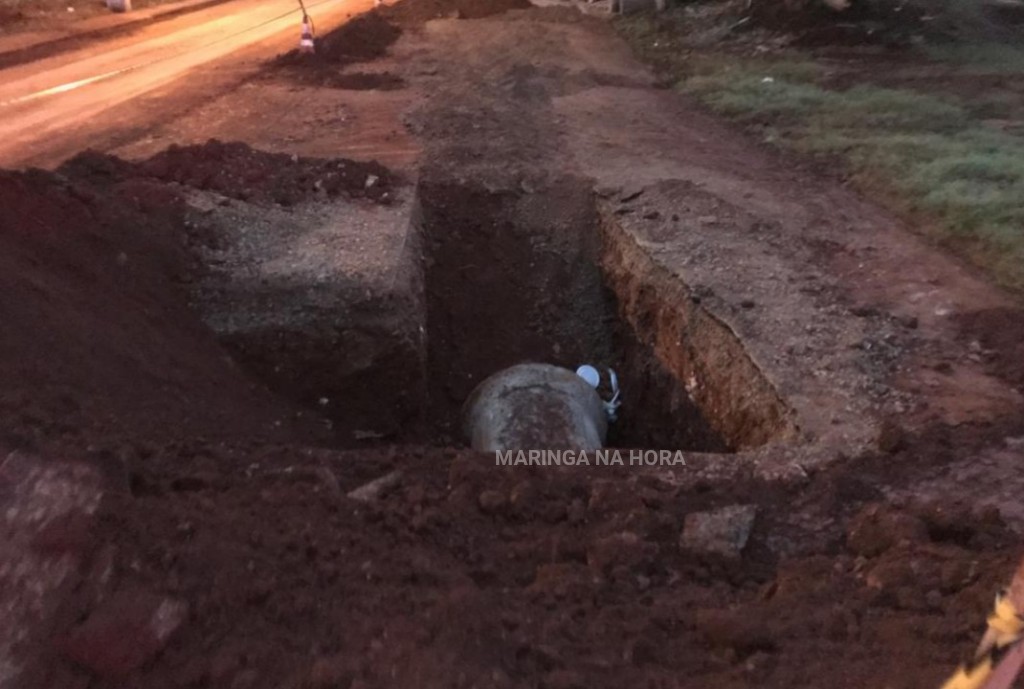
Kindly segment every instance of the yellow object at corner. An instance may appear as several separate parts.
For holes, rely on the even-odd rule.
[[[979,689],[991,673],[992,669],[992,662],[991,658],[985,658],[982,662],[969,669],[962,665],[955,674],[943,684],[941,689]]]
[[[1001,592],[997,597],[993,613],[987,619],[987,631],[970,665],[961,665],[953,676],[943,684],[941,689],[979,689],[992,672],[994,661],[993,654],[1019,640],[1024,632],[1024,623],[1013,603]]]
[[[1005,595],[1001,595],[997,598],[994,611],[987,621],[989,629],[997,633],[995,641],[995,647],[1000,648],[1008,645],[1019,639],[1024,628],[1024,620],[1019,615],[1012,602]]]

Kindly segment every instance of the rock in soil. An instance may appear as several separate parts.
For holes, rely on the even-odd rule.
[[[872,504],[864,508],[853,520],[847,535],[847,547],[855,553],[867,557],[874,557],[902,542],[922,543],[928,540],[927,527],[921,519],[903,512],[890,509],[881,504]]]
[[[733,558],[738,558],[748,542],[757,513],[757,507],[753,505],[734,505],[707,512],[692,513],[686,516],[679,545],[686,550],[700,553],[720,555]]]
[[[371,502],[378,499],[387,492],[395,488],[400,483],[402,476],[402,472],[395,470],[349,492],[346,497],[359,502]]]
[[[116,680],[123,679],[159,654],[174,634],[187,621],[188,605],[183,601],[146,592],[122,592],[104,603],[83,622],[71,631],[62,645],[67,656],[102,677]]]

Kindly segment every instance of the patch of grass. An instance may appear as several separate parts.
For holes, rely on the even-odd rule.
[[[695,63],[691,58],[688,43],[683,40],[684,32],[679,20],[677,11],[663,14],[640,13],[623,18],[616,22],[617,29],[627,39],[634,51],[645,61],[653,64],[660,70],[673,75],[677,78],[689,74]]]
[[[1024,287],[1024,139],[991,129],[971,119],[969,112],[961,106],[925,94],[862,85],[843,92],[829,91],[807,84],[768,83],[760,85],[769,95],[760,100],[752,98],[750,80],[739,80],[704,100],[729,114],[759,114],[784,111],[797,121],[784,130],[781,143],[805,152],[844,156],[856,173],[895,189],[910,207],[937,217],[942,223],[944,237],[968,248],[973,256],[990,269],[1000,281],[1018,288]],[[734,106],[742,101],[748,108],[739,113]]]
[[[696,95],[703,101],[718,110],[733,115],[775,115],[800,113],[825,106],[830,94],[814,85],[780,81],[765,82],[768,77],[745,75],[734,75],[726,73],[721,75],[694,77],[686,81],[684,89],[688,92]]]
[[[859,131],[926,132],[944,133],[957,131],[967,125],[970,119],[969,114],[960,106],[935,97],[913,91],[883,88],[866,85],[859,85],[843,92],[830,92],[825,112],[816,114],[834,126]]]
[[[1024,138],[985,125],[968,104],[922,92],[861,84],[847,90],[830,90],[821,85],[821,66],[801,59],[765,60],[716,55],[684,69],[678,88],[735,120],[756,122],[767,140],[802,152],[843,159],[865,187],[885,189],[902,207],[938,218],[940,239],[962,250],[1004,284],[1024,290]]]
[[[1001,73],[1024,73],[1024,50],[1017,46],[999,42],[968,43],[948,42],[947,43],[927,45],[925,50],[929,57],[937,61],[963,66],[977,68],[990,72]]]

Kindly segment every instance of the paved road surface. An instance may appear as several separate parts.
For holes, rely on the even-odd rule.
[[[267,58],[297,42],[301,17],[296,0],[237,0],[148,28],[128,37],[111,40],[28,64],[0,70],[0,166],[13,167],[48,159],[48,152],[90,147],[92,135],[130,100],[180,81],[200,66],[224,63],[244,48],[260,47]],[[366,9],[362,0],[312,0],[306,3],[321,32],[342,22],[348,14]]]

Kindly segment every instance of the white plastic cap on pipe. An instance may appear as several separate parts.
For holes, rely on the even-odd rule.
[[[594,366],[584,364],[577,368],[576,374],[596,389],[600,384],[600,374]]]
[[[613,369],[608,368],[609,384],[612,393],[612,397],[608,400],[603,400],[602,403],[604,407],[609,421],[615,421],[617,417],[617,410],[621,404],[620,399],[620,393],[617,375]],[[593,366],[586,364],[577,367],[576,374],[596,390],[600,387],[601,381],[601,376],[598,370]]]

